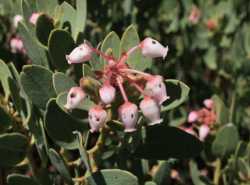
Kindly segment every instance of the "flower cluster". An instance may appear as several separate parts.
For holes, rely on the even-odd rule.
[[[190,133],[191,134],[196,135],[196,134],[193,129],[194,123],[198,123],[199,124],[195,126],[198,126],[199,136],[200,140],[202,140],[203,141],[208,135],[209,134],[212,127],[216,121],[216,115],[215,110],[214,103],[212,99],[206,99],[203,101],[204,107],[198,110],[192,111],[189,113],[188,118],[188,123],[192,124],[191,127],[185,128],[183,129],[186,131]]]
[[[104,126],[105,122],[109,119],[106,107],[110,106],[115,101],[118,92],[122,96],[124,103],[119,106],[118,113],[119,119],[124,126],[126,132],[131,132],[135,131],[139,113],[139,108],[144,116],[148,121],[148,125],[160,124],[162,120],[160,117],[160,110],[162,103],[166,101],[169,97],[167,95],[166,88],[163,77],[158,75],[154,75],[133,69],[130,68],[126,63],[127,60],[135,51],[140,50],[144,57],[155,58],[161,57],[164,59],[167,55],[168,51],[168,47],[165,47],[155,40],[148,37],[138,44],[122,54],[120,58],[115,58],[111,55],[108,55],[93,47],[89,42],[85,41],[71,52],[66,58],[69,64],[82,63],[91,60],[94,53],[100,55],[105,60],[107,64],[102,71],[98,73],[99,75],[96,79],[102,84],[98,90],[98,102],[95,106],[90,108],[88,118],[91,132],[97,132]],[[67,96],[67,102],[65,106],[66,110],[72,110],[81,104],[86,97],[87,91],[82,87],[72,87]],[[130,101],[125,89],[125,84],[133,87],[145,98],[140,102],[139,107],[134,103]]]

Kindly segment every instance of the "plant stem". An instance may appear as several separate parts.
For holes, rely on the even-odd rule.
[[[141,93],[141,94],[145,96],[145,92],[144,91],[138,84],[134,83],[131,84]]]
[[[113,57],[107,55],[99,50],[95,48],[91,48],[93,52],[94,52],[99,55],[108,62],[111,60],[113,60]]]
[[[117,81],[117,83],[119,87],[120,91],[125,102],[128,102],[128,98],[126,94],[125,90],[123,86],[120,78],[118,76]]]
[[[123,54],[119,60],[120,65],[121,64],[124,64],[125,62],[132,53],[136,51],[139,47],[137,44],[136,46],[135,46],[131,48],[125,53]]]
[[[215,168],[213,182],[215,185],[219,185],[219,183],[221,172],[221,161],[218,157],[215,162]]]
[[[236,102],[236,92],[234,91],[232,95],[232,98],[230,108],[230,112],[229,117],[230,115],[229,119],[229,122],[233,123],[234,113],[235,106]]]
[[[147,78],[151,77],[152,75],[149,74],[144,72],[132,69],[123,69],[120,71],[125,72],[126,72],[138,74],[145,76]]]

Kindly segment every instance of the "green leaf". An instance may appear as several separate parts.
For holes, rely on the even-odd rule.
[[[24,18],[24,19],[28,21],[33,12],[37,12],[35,4],[36,1],[25,0],[21,0],[21,8],[22,14]]]
[[[19,113],[21,113],[22,109],[22,101],[20,95],[20,89],[17,83],[18,83],[18,82],[11,78],[8,78],[8,82],[11,94],[11,98],[13,102],[14,106]]]
[[[134,155],[140,158],[150,159],[165,160],[171,158],[185,159],[197,156],[201,152],[203,147],[201,142],[195,137],[179,129],[174,127],[170,127],[163,125],[153,125],[155,126],[146,127],[146,137],[145,141],[136,148]]]
[[[151,181],[147,181],[147,183],[146,181],[144,185],[157,185],[155,182]]]
[[[48,67],[48,64],[46,52],[39,44],[37,40],[36,40],[34,36],[26,25],[22,22],[20,22],[18,28],[19,33],[24,43],[24,46],[27,52],[27,54],[31,60],[33,64],[41,65],[47,67]]]
[[[33,135],[35,140],[34,141],[39,155],[41,159],[42,165],[44,167],[48,166],[47,165],[48,159],[48,154],[47,156],[48,151],[48,147],[47,140],[43,123],[43,119],[39,119],[40,115],[38,116],[34,113],[37,112],[33,110],[35,109],[33,106],[29,105],[31,107],[27,108],[29,109],[29,113],[30,115],[28,119],[27,118],[27,123],[29,130]]]
[[[61,156],[53,149],[49,149],[49,157],[53,166],[55,167],[60,174],[65,180],[68,184],[73,185],[73,181],[72,181],[70,173],[67,167],[66,166],[65,162]]]
[[[204,61],[208,68],[212,70],[216,70],[217,68],[217,55],[216,51],[217,52],[215,47],[210,47],[204,57]]]
[[[10,89],[8,81],[8,78],[12,78],[11,72],[10,71],[8,67],[4,62],[5,61],[0,60],[0,81],[4,91],[6,97],[8,97],[10,94]]]
[[[77,149],[78,145],[78,140],[73,133],[73,131],[77,131],[81,132],[88,129],[88,125],[79,121],[75,119],[71,116],[63,111],[57,104],[55,99],[51,99],[48,103],[45,115],[45,126],[48,133],[51,138],[60,146],[66,149]]]
[[[105,38],[101,46],[101,51],[108,54],[109,55],[111,55],[117,59],[119,59],[120,55],[120,39],[118,35],[114,32],[113,31],[109,33]],[[100,57],[100,64],[102,67],[103,69],[103,67],[106,63],[106,61]]]
[[[94,102],[89,99],[91,98],[87,98],[76,108],[82,110],[87,111],[96,104]],[[63,109],[63,108],[67,101],[67,93],[69,92],[63,92],[59,94],[58,95],[56,100],[59,106]]]
[[[250,30],[250,26],[249,24],[245,24],[242,30],[244,37],[244,41],[243,39],[244,44],[244,48],[248,55],[250,56],[250,32],[249,34]]]
[[[21,82],[25,92],[35,105],[40,108],[45,109],[47,103],[49,99],[55,97],[55,92],[53,87],[52,76],[53,73],[44,67],[35,65],[26,65],[21,73]]]
[[[60,7],[62,11],[62,16],[61,14],[60,19],[61,27],[66,26],[65,24],[68,23],[66,24],[70,23],[70,25],[69,29],[72,30],[73,30],[74,24],[76,13],[75,9],[68,3],[65,0],[61,5]]]
[[[44,12],[48,14],[49,15],[53,15],[55,9],[58,3],[57,0],[36,0],[37,8],[39,12]]]
[[[189,93],[190,89],[187,85],[182,82],[178,80],[171,79],[167,79],[169,80],[166,80],[166,87],[169,98],[170,97],[163,105],[163,107],[162,112],[164,112],[173,109],[177,107],[187,100]]]
[[[94,78],[95,76],[95,74],[91,67],[87,64],[82,64],[82,68],[83,76],[86,77],[88,76]]]
[[[0,162],[0,166],[3,167],[7,167],[15,165],[23,160],[26,154],[27,146],[28,146],[28,142],[25,136],[21,134],[17,133],[11,133],[7,134],[4,134],[0,135],[0,158],[1,158]]]
[[[94,173],[86,179],[87,183],[85,184],[90,185],[129,185],[139,185],[137,177],[127,171],[116,169],[106,169]]]
[[[194,161],[190,161],[189,163],[191,178],[194,185],[206,185],[200,178],[200,176],[198,168],[195,162]]]
[[[1,130],[7,128],[12,125],[12,120],[9,114],[7,114],[5,110],[1,107],[0,108],[0,119],[1,117],[0,131],[3,131]]]
[[[153,175],[153,180],[155,181],[157,185],[162,185],[169,184],[170,182],[171,165],[169,161],[162,161],[161,163],[160,161],[159,167],[154,176]]]
[[[63,73],[59,72],[57,72],[53,74],[53,84],[55,91],[57,95],[63,92],[68,92],[71,88],[72,87],[76,86],[78,85],[74,82],[75,81]]]
[[[48,45],[48,41],[50,33],[54,28],[53,21],[54,20],[49,17],[49,16],[45,14],[41,14],[38,19],[36,23],[36,35],[38,39],[42,44],[46,46]]]
[[[87,7],[87,5],[86,0],[76,0],[76,9],[75,9],[68,3],[64,1],[61,5],[60,7],[62,11],[62,16],[60,16],[61,27],[63,27],[68,26],[68,27],[71,31],[73,37],[76,42],[79,33],[84,31],[86,23]],[[68,25],[69,24],[71,25]]]
[[[30,177],[25,175],[17,174],[13,173],[15,174],[12,174],[8,175],[7,180],[7,184],[10,185],[38,185],[38,184],[34,179]]]
[[[86,0],[76,0],[76,15],[75,13],[76,17],[74,19],[75,21],[73,26],[74,26],[72,30],[73,30],[72,33],[74,40],[78,40],[77,39],[79,33],[84,31],[86,23],[87,15],[87,4]]]
[[[229,119],[229,111],[227,107],[226,107],[224,103],[220,98],[219,96],[215,95],[213,95],[212,98],[213,102],[215,102],[215,106],[216,118],[216,122],[219,124],[224,124],[228,123]]]
[[[87,151],[83,145],[83,138],[80,132],[76,131],[74,133],[78,139],[79,143],[78,141],[78,148],[80,155],[81,158],[84,163],[85,166],[88,171],[88,172],[92,172],[91,166],[89,158]]]
[[[217,132],[215,140],[213,142],[212,147],[212,151],[215,156],[222,157],[226,156],[233,152],[237,146],[237,144],[239,140],[239,134],[236,127],[231,123],[228,124],[224,126]]]
[[[121,54],[128,51],[131,48],[139,44],[140,41],[139,36],[137,32],[135,27],[132,25],[130,26],[129,26],[123,34],[121,39],[120,48],[120,54]],[[151,67],[151,63],[152,63],[150,59],[143,57],[143,56],[139,50],[137,51],[136,51],[129,57],[127,62],[130,67],[138,70],[143,71],[146,69]]]
[[[66,31],[58,29],[57,29],[55,30],[54,30],[50,33],[48,45],[49,54],[51,58],[52,64],[58,69],[63,71],[67,69],[69,66],[66,59],[65,55],[70,53],[74,48],[74,41],[70,34]]]

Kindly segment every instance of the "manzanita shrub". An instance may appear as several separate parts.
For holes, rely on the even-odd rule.
[[[249,2],[245,0],[211,1],[173,0],[151,1],[88,1],[88,18],[86,0],[70,0],[66,1],[48,0],[0,0],[0,58],[0,150],[0,184],[17,185],[50,185],[54,184],[85,185],[163,185],[172,184],[217,185],[248,184],[250,176],[249,117],[249,63]]]

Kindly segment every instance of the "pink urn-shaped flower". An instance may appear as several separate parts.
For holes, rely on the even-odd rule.
[[[109,104],[113,102],[115,98],[116,93],[116,89],[111,85],[109,83],[105,83],[99,90],[99,94],[102,102],[105,104]]]
[[[166,86],[165,85],[162,77],[158,75],[150,77],[146,84],[145,89],[145,93],[149,96],[150,96],[160,105],[168,99],[169,99],[169,96],[167,96]]]
[[[191,111],[188,116],[188,122],[191,123],[192,123],[198,120],[199,116],[199,115],[197,111]]]
[[[141,42],[139,46],[141,49],[142,55],[146,57],[152,58],[156,58],[161,57],[164,59],[167,55],[168,51],[168,46],[165,47],[157,41],[149,37],[147,37]]]
[[[153,99],[149,97],[145,97],[141,102],[140,104],[140,108],[144,116],[150,121],[149,124],[149,125],[153,125],[161,123],[163,121],[160,117],[160,108],[157,102]]]
[[[68,93],[67,97],[67,101],[66,105],[64,105],[65,108],[69,110],[71,110],[79,106],[79,104],[83,101],[86,96],[85,92],[83,91],[81,87],[72,87]]]
[[[210,131],[210,129],[208,125],[204,124],[200,126],[199,131],[199,137],[201,141],[204,141],[205,139],[208,135]]]
[[[10,43],[11,52],[14,53],[25,53],[25,51],[24,47],[23,42],[20,38],[14,37],[15,38],[11,38]]]
[[[34,25],[36,25],[36,23],[40,15],[40,13],[35,12],[37,13],[32,13],[32,14],[29,19],[29,22]]]
[[[84,43],[75,48],[69,55],[66,55],[66,58],[68,62],[68,64],[80,63],[85,62],[90,60],[92,56],[92,52],[91,48],[88,44],[84,42]]]
[[[203,105],[204,104],[206,108],[211,109],[213,108],[214,104],[213,100],[211,99],[206,99],[203,101]]]
[[[99,131],[104,125],[107,119],[108,114],[107,113],[101,106],[95,106],[93,107],[89,110],[88,117],[89,124],[91,129],[90,128],[90,132],[99,132]]]
[[[125,128],[125,132],[132,132],[136,130],[136,125],[138,118],[138,109],[136,105],[130,102],[125,102],[124,104],[120,106],[118,111],[119,113],[119,117],[123,124]]]

